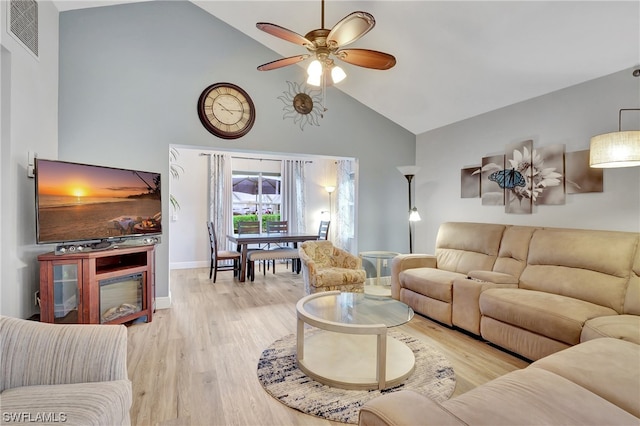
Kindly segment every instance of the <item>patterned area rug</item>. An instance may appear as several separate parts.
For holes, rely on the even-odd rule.
[[[257,373],[259,381],[269,394],[284,404],[301,412],[335,421],[356,424],[360,407],[369,400],[384,394],[406,389],[410,389],[427,396],[436,401],[444,401],[450,397],[455,387],[455,374],[449,361],[440,351],[409,335],[390,329],[388,335],[403,342],[413,350],[415,358],[415,368],[411,376],[398,386],[381,391],[346,390],[327,386],[311,379],[296,367],[296,335],[292,334],[276,341],[263,352],[258,363]]]

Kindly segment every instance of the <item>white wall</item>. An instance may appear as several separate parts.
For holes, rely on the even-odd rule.
[[[564,143],[567,152],[589,149],[589,141],[592,136],[618,130],[618,109],[623,108],[640,108],[640,78],[632,77],[632,69],[594,80],[422,134],[417,137],[416,161],[422,168],[416,179],[416,202],[423,220],[417,223],[415,251],[433,253],[438,226],[445,221],[468,221],[577,228],[618,230],[640,232],[640,167],[604,170],[604,193],[567,194],[565,205],[548,205],[534,206],[533,214],[506,214],[503,206],[483,206],[480,199],[460,199],[460,169],[480,164],[482,156],[504,153],[506,144],[532,139],[534,148]],[[640,113],[633,112],[624,129],[640,129]]]
[[[51,249],[35,245],[35,234],[34,181],[27,177],[27,151],[36,151],[40,157],[56,158],[58,145],[58,12],[51,2],[39,1],[39,59],[34,57],[7,32],[7,12],[8,2],[2,1],[0,5],[2,9],[0,23],[1,65],[0,83],[3,107],[0,111],[1,134],[0,167],[1,178],[0,187],[0,234],[1,238],[0,259],[0,312],[4,315],[26,318],[37,311],[33,303],[33,294],[39,286],[37,254]]]

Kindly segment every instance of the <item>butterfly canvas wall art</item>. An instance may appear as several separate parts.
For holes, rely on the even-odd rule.
[[[478,169],[473,173],[480,176],[480,193],[482,205],[504,205],[505,192],[496,181],[490,180],[490,176],[494,173],[504,169],[505,155],[494,155],[496,156],[482,157],[482,167]]]
[[[566,193],[571,194],[595,192],[603,192],[603,168],[591,168],[589,165],[589,150],[570,152],[565,154],[566,177],[565,179]]]
[[[477,169],[477,167],[470,167],[461,169],[461,198],[477,198],[480,194],[480,176],[474,173]]]
[[[531,196],[535,205],[560,205],[565,204],[565,197],[566,199],[564,184],[565,169],[564,164],[565,148],[565,144],[556,144],[540,148],[532,151],[532,192]]]
[[[511,169],[518,172],[522,176],[525,181],[525,185],[516,185],[512,188],[505,190],[505,212],[517,214],[531,214],[533,204],[531,199],[527,197],[527,192],[531,190],[531,181],[530,154],[533,144],[532,140],[520,142],[507,145],[505,151],[505,169]]]
[[[481,166],[465,168],[461,170],[461,198],[476,198],[476,182],[475,178],[479,178],[479,194],[483,205],[505,205],[505,213],[532,214],[534,205],[560,205],[566,203],[566,193],[595,192],[602,192],[602,169],[590,169],[588,162],[589,150],[566,154],[564,144],[555,144],[533,150],[533,139],[521,142],[509,144],[505,147],[505,154],[483,157]]]
[[[501,170],[494,172],[489,176],[489,180],[493,181],[498,183],[499,187],[503,189],[513,189],[519,186],[525,187],[526,181],[522,174],[518,171],[512,168],[513,169],[507,169]]]

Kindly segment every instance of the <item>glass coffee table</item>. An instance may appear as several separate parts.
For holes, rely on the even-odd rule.
[[[412,350],[404,343],[387,335],[387,328],[404,324],[413,318],[414,312],[408,305],[391,298],[366,295],[362,293],[350,293],[334,291],[311,294],[299,300],[296,306],[297,316],[297,357],[298,367],[307,375],[320,383],[345,389],[384,389],[398,385],[414,371],[415,359]],[[320,330],[305,336],[305,323]]]

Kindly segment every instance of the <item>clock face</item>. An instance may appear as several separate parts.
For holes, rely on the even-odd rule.
[[[242,89],[234,84],[226,83],[216,83],[206,88],[202,93],[198,101],[198,114],[202,123],[207,130],[216,136],[227,139],[234,139],[245,135],[251,128],[255,120],[255,107],[249,95]]]

